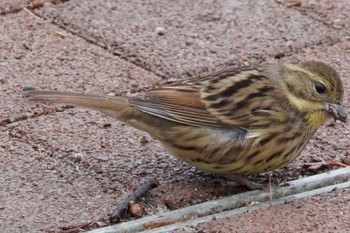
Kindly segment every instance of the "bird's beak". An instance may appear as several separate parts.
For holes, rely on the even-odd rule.
[[[330,115],[336,120],[339,120],[345,123],[347,122],[347,114],[343,105],[341,104],[331,103],[327,103],[327,110]]]

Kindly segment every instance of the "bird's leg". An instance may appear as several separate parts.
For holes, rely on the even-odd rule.
[[[244,186],[252,190],[259,189],[263,189],[267,187],[267,185],[266,184],[262,184],[254,182],[246,178],[239,175],[233,174],[219,174],[223,177],[230,181],[234,181],[235,183],[239,185]],[[229,185],[233,185],[228,183],[227,183]]]

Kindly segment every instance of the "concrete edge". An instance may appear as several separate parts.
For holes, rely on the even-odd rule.
[[[150,232],[155,232],[157,233],[166,232],[187,226],[191,226],[214,219],[218,219],[236,215],[245,212],[285,203],[299,199],[333,191],[335,189],[343,189],[350,188],[350,181],[347,180],[350,176],[350,167],[346,167],[328,172],[296,180],[289,182],[288,186],[277,187],[271,190],[256,190],[243,193],[223,198],[219,200],[215,200],[168,212],[154,216],[149,216],[136,220],[89,231],[89,233],[114,233],[141,232],[145,233]],[[163,222],[164,225],[158,228],[147,228],[144,226],[148,224],[155,225],[162,225]],[[259,204],[249,206],[245,206],[245,203],[255,202]]]

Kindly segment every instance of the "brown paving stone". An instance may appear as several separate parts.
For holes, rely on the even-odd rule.
[[[117,190],[114,192],[105,192],[99,181],[94,178],[94,173],[77,165],[72,162],[68,163],[60,158],[54,153],[50,154],[48,150],[32,146],[25,143],[20,139],[12,138],[5,132],[1,128],[0,137],[0,152],[1,156],[0,163],[0,181],[1,185],[0,192],[0,227],[2,232],[36,232],[46,228],[56,228],[60,226],[74,225],[79,223],[92,221],[107,215],[110,210],[110,205],[112,200],[118,200],[118,196],[122,195],[121,191]],[[104,208],[96,208],[96,206],[104,206]]]
[[[124,183],[112,181],[107,185],[98,176],[104,169],[94,165],[94,159],[102,163],[115,154],[108,154],[111,149],[108,136],[104,138],[105,128],[112,120],[95,112],[93,117],[89,118],[84,111],[77,118],[71,117],[83,110],[70,110],[55,114],[53,107],[46,107],[25,101],[21,96],[21,89],[28,84],[41,88],[102,93],[131,93],[157,82],[158,78],[105,52],[101,49],[67,33],[62,37],[60,29],[23,11],[18,14],[13,14],[0,17],[0,47],[1,51],[0,60],[0,116],[0,120],[15,119],[47,112],[48,115],[1,126],[0,146],[1,152],[1,170],[0,174],[1,184],[0,194],[1,204],[1,228],[3,232],[33,232],[43,229],[74,225],[106,217],[125,194],[133,189],[132,185],[124,186],[133,176],[129,175],[134,163],[129,156],[129,172],[124,174],[130,179],[124,179],[121,172],[119,177]],[[117,136],[123,132],[111,126],[109,132]],[[89,143],[86,139],[90,134],[95,136],[96,143]],[[130,138],[121,139],[135,143],[135,136],[129,133]],[[120,152],[123,148],[112,149],[121,154],[130,152]],[[100,152],[101,147],[108,147],[108,151]],[[98,158],[89,158],[89,151]],[[71,137],[76,130],[76,140]],[[107,181],[114,177],[106,177]],[[65,124],[64,118],[69,119]]]
[[[276,0],[288,7],[295,9],[311,17],[322,22],[326,25],[334,27],[332,28],[350,30],[350,1],[346,0],[336,0],[338,1],[326,0],[317,1],[313,0]],[[349,35],[349,31],[347,34]]]
[[[28,2],[27,0],[2,0],[0,3],[0,14],[4,14],[19,10],[20,9],[26,6],[27,6]]]
[[[107,215],[122,198],[137,187],[144,180],[156,176],[162,184],[153,195],[153,203],[167,209],[162,200],[173,194],[166,192],[169,187],[177,191],[193,191],[186,198],[182,197],[176,202],[172,201],[172,206],[182,206],[216,197],[233,193],[234,189],[219,188],[214,184],[207,188],[207,181],[211,178],[169,156],[161,146],[147,135],[113,120],[97,112],[79,109],[67,109],[61,112],[52,107],[34,103],[30,103],[21,97],[21,89],[27,84],[44,89],[73,90],[81,92],[131,94],[157,83],[159,78],[106,52],[102,49],[88,43],[68,33],[63,33],[56,27],[23,11],[18,14],[7,15],[0,18],[1,41],[0,70],[0,105],[0,115],[5,125],[0,126],[4,136],[0,142],[3,155],[1,160],[4,170],[0,175],[5,188],[0,190],[0,196],[4,203],[4,209],[0,209],[1,218],[5,220],[1,229],[8,231],[37,231],[44,229],[73,226],[95,220],[106,219]],[[18,174],[13,171],[12,166],[15,170],[21,169],[21,184],[14,177]],[[145,204],[149,214],[158,209]],[[37,180],[39,188],[31,189]],[[47,178],[48,173],[55,174]]]
[[[27,84],[46,89],[71,90],[83,92],[122,94],[137,92],[159,82],[159,78],[112,55],[100,48],[24,12],[0,17],[0,67],[0,119],[47,113],[46,115],[13,123],[0,128],[2,133],[0,148],[5,155],[1,163],[12,165],[5,167],[6,171],[0,173],[0,178],[6,185],[13,195],[8,195],[8,191],[0,191],[0,197],[7,200],[5,208],[0,208],[0,216],[7,219],[5,227],[13,232],[23,229],[29,231],[74,225],[104,218],[121,198],[138,186],[140,182],[155,175],[159,178],[161,185],[147,196],[142,203],[146,208],[146,214],[177,208],[235,193],[237,189],[227,188],[211,182],[212,176],[203,174],[169,156],[160,144],[145,134],[93,111],[77,109],[68,109],[61,112],[52,111],[53,107],[27,102],[20,97],[22,87]],[[298,169],[303,163],[311,161],[313,156],[337,160],[345,157],[348,150],[349,125],[336,124],[335,128],[325,127],[318,134],[298,161],[287,168],[280,170],[281,177],[292,179],[309,173]],[[297,42],[301,53],[284,59],[284,61],[318,58],[336,66],[345,78],[349,71],[348,40],[330,46],[324,45],[302,49],[306,44],[299,43],[322,40],[328,29],[301,15],[298,24],[305,21],[313,25],[310,30],[321,30],[319,35],[316,31],[313,39],[307,38]],[[150,64],[160,64],[160,70],[168,72],[180,72],[183,60],[189,62],[181,56],[176,58],[180,68],[175,68],[163,66],[169,59],[165,53],[156,54],[146,49],[138,53],[150,59]],[[94,15],[98,9],[92,9],[88,13],[80,14],[76,12],[75,17],[98,19],[105,23],[103,16]],[[208,65],[207,57],[214,60],[213,65],[225,61],[223,57],[205,54],[204,60],[195,60],[199,64]],[[205,27],[200,24],[206,17],[191,19],[192,28],[200,28],[205,31]],[[22,183],[10,181],[17,175],[12,168],[21,169]],[[249,47],[238,56],[247,57],[247,61],[254,60],[249,52],[255,50]],[[122,33],[125,44],[131,43],[136,38],[127,33]],[[147,45],[150,35],[145,31],[141,31],[139,36]],[[266,58],[257,61],[274,59],[265,49],[261,56]],[[206,50],[202,46],[193,57],[197,59]],[[182,51],[182,47],[173,43],[173,53]],[[32,187],[39,178],[39,187],[33,191]],[[180,33],[192,32],[188,25]],[[11,206],[18,202],[27,209]],[[31,205],[17,201],[21,198],[27,200]],[[291,18],[296,17],[288,11],[283,13]],[[345,79],[346,90],[349,90],[349,79]],[[261,44],[268,46],[269,41],[259,40]],[[71,196],[77,191],[81,197]],[[156,59],[165,59],[160,63],[156,63]],[[68,7],[67,2],[58,7]],[[46,166],[52,175],[48,177]],[[107,39],[115,34],[111,31]],[[251,44],[242,39],[244,45]],[[135,49],[140,43],[133,43]],[[28,216],[28,209],[34,214]],[[280,38],[272,34],[270,38]],[[28,185],[22,189],[21,183]],[[257,23],[249,22],[252,27]],[[209,40],[208,44],[217,43]],[[38,201],[43,196],[44,202]],[[165,46],[167,52],[170,47]],[[216,31],[215,27],[209,29]]]
[[[131,94],[145,87],[149,87],[160,79],[154,75],[148,74],[143,70],[133,66],[109,54],[99,47],[90,44],[42,20],[39,20],[25,12],[18,14],[6,16],[0,18],[0,29],[2,33],[0,36],[0,47],[1,51],[0,58],[0,87],[1,103],[11,100],[11,104],[6,105],[0,109],[1,113],[1,118],[12,117],[25,112],[29,111],[28,104],[24,104],[20,101],[22,88],[27,85],[31,85],[40,88],[47,88],[61,90],[71,90],[98,93]]]
[[[50,3],[50,1],[38,0],[1,0],[0,3],[0,15],[5,14],[9,14],[17,12],[21,10],[25,7],[34,8],[41,6],[42,6],[45,2],[46,6],[52,5]]]
[[[349,232],[350,226],[349,216],[350,210],[350,190],[339,190],[332,193],[313,197],[282,205],[275,206],[227,218],[220,220],[213,220],[192,228],[185,228],[180,230],[172,231],[174,233],[196,232],[207,233],[246,232],[254,233],[277,232],[289,233],[300,232],[304,232],[317,233],[321,232],[334,233],[344,233]]]
[[[157,74],[168,77],[190,76],[194,74],[216,69],[220,66],[231,64],[258,63],[270,57],[280,57],[296,52],[305,47],[316,44],[332,44],[344,33],[336,31],[320,22],[302,14],[272,0],[254,1],[214,1],[208,2],[184,1],[180,2],[168,1],[140,1],[131,3],[127,1],[116,2],[97,0],[93,1],[71,0],[55,7],[40,9],[39,14],[52,20],[63,28],[73,31],[83,37],[93,41],[104,47],[109,47],[125,59]],[[164,35],[159,35],[157,31],[159,27],[164,29]]]

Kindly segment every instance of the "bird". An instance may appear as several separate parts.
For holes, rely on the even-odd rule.
[[[297,63],[274,63],[252,66],[230,67],[202,76],[148,90],[135,96],[117,96],[84,94],[62,91],[52,91],[38,90],[32,87],[27,87],[23,89],[26,98],[32,101],[36,101],[86,107],[96,110],[138,129],[146,132],[163,144],[167,151],[178,159],[184,161],[202,171],[219,175],[239,183],[253,189],[260,188],[260,185],[243,177],[250,174],[256,174],[281,168],[292,162],[299,155],[315,132],[330,118],[347,123],[347,114],[342,102],[344,93],[342,81],[334,68],[320,61],[306,61]]]

